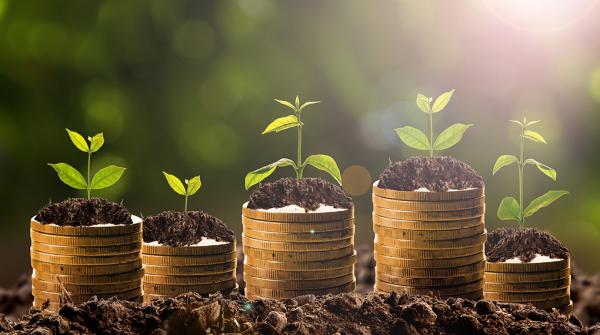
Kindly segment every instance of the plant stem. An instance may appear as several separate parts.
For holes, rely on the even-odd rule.
[[[88,152],[87,171],[87,195],[88,201],[91,197],[91,188],[90,175],[91,157],[91,151]]]
[[[433,151],[434,153],[433,146],[433,118],[432,113],[428,113],[429,115],[429,119],[430,137],[430,157],[433,157]]]
[[[525,220],[523,216],[523,207],[524,185],[524,133],[525,127],[522,127],[521,132],[520,152],[519,169],[519,201],[520,209],[519,224],[520,228],[524,228]]]
[[[297,180],[301,179],[303,175],[302,156],[302,128],[300,116],[300,111],[296,111],[296,115],[298,120],[299,125],[298,126],[298,134],[297,155],[297,168],[296,172],[297,176]]]
[[[187,212],[188,204],[188,196],[190,196],[186,194],[185,197],[185,201],[184,212]]]

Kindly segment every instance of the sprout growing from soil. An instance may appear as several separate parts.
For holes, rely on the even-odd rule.
[[[87,163],[87,179],[77,170],[69,164],[63,163],[49,164],[56,172],[61,180],[70,187],[80,190],[87,190],[87,199],[91,199],[91,190],[97,190],[106,188],[115,184],[121,177],[126,168],[113,165],[108,166],[99,170],[90,180],[91,155],[99,150],[103,146],[104,142],[103,132],[86,139],[77,132],[66,129],[67,133],[75,147],[81,151],[85,152],[88,156]]]
[[[493,175],[504,167],[516,163],[518,168],[519,188],[519,202],[513,197],[505,197],[501,202],[498,209],[497,215],[500,220],[514,220],[518,222],[520,228],[524,228],[525,218],[531,216],[541,209],[551,204],[561,197],[569,193],[568,191],[558,190],[552,190],[532,200],[528,206],[524,208],[524,168],[528,165],[535,165],[539,171],[554,181],[556,181],[557,173],[554,169],[532,158],[524,159],[524,145],[526,140],[538,143],[547,144],[546,140],[540,133],[527,129],[531,126],[539,123],[539,120],[528,122],[525,117],[523,121],[509,120],[514,123],[520,126],[520,150],[519,157],[512,155],[501,155],[497,160],[493,169]]]
[[[200,189],[202,184],[201,181],[200,176],[196,176],[190,179],[185,179],[184,183],[177,177],[168,173],[163,171],[163,173],[169,185],[176,193],[185,197],[184,211],[187,212],[188,204],[188,197],[195,194]],[[187,189],[183,184],[187,185]]]
[[[454,92],[454,89],[438,96],[432,106],[431,103],[434,98],[425,96],[421,94],[417,95],[416,103],[420,110],[429,116],[429,137],[420,130],[410,126],[406,126],[395,129],[397,134],[403,143],[410,147],[418,150],[429,151],[430,157],[433,157],[435,151],[439,151],[447,149],[457,144],[462,138],[465,132],[473,124],[455,124],[449,127],[438,135],[434,142],[433,118],[433,114],[440,112],[447,106]]]
[[[287,158],[283,158],[275,162],[260,168],[247,174],[245,178],[245,186],[246,190],[259,183],[270,175],[279,167],[291,166],[295,170],[297,181],[303,177],[304,168],[309,165],[328,173],[341,185],[342,181],[340,171],[334,159],[327,155],[322,154],[312,155],[306,158],[306,160],[302,161],[302,132],[304,124],[301,120],[303,109],[310,106],[321,102],[319,101],[309,101],[301,104],[297,95],[294,104],[286,101],[275,99],[275,101],[282,105],[291,109],[294,114],[276,119],[268,125],[262,134],[277,133],[288,129],[297,128],[297,158],[295,162],[291,159]]]

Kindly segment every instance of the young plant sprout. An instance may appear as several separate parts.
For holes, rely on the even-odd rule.
[[[245,186],[246,190],[259,183],[273,173],[279,167],[291,166],[295,170],[298,181],[303,177],[304,168],[309,165],[328,173],[341,185],[342,181],[340,172],[336,162],[333,158],[327,155],[320,154],[308,156],[304,162],[302,160],[302,132],[304,124],[301,120],[303,109],[309,106],[321,102],[319,101],[310,101],[300,104],[300,100],[297,95],[294,104],[286,101],[275,99],[276,102],[291,109],[294,114],[276,119],[268,125],[262,134],[278,133],[287,129],[297,128],[297,158],[295,162],[288,158],[283,158],[275,162],[260,168],[247,174],[245,178]]]
[[[163,171],[163,173],[169,185],[176,193],[185,197],[184,211],[187,212],[188,204],[188,197],[195,194],[201,187],[201,181],[200,176],[196,176],[190,179],[185,179],[184,183],[177,177],[168,173]],[[187,189],[183,184],[187,185]]]
[[[524,208],[524,168],[528,165],[535,165],[539,171],[554,181],[556,181],[557,173],[554,169],[532,158],[524,159],[524,149],[525,139],[533,142],[547,144],[543,136],[539,133],[528,129],[532,125],[537,124],[539,120],[528,122],[525,117],[523,121],[509,120],[520,126],[520,150],[519,157],[512,155],[501,155],[497,160],[493,169],[493,175],[502,168],[517,162],[519,185],[519,202],[513,197],[505,197],[501,202],[498,209],[497,215],[500,220],[513,220],[517,221],[520,228],[524,228],[525,218],[533,215],[542,208],[547,206],[570,192],[561,190],[552,190],[531,201],[529,205]]]
[[[59,177],[64,183],[73,188],[87,191],[87,198],[91,199],[91,190],[97,190],[109,187],[116,183],[121,177],[126,168],[113,165],[108,166],[99,170],[90,181],[91,155],[102,147],[104,143],[103,132],[92,137],[88,136],[87,140],[77,132],[66,129],[69,136],[76,148],[88,154],[87,165],[87,179],[77,170],[69,164],[64,163],[48,164],[55,170]]]
[[[443,110],[449,102],[455,90],[451,90],[440,95],[431,106],[432,97],[428,98],[421,94],[417,95],[416,103],[420,110],[429,116],[429,137],[421,131],[411,126],[404,126],[395,130],[400,139],[408,146],[412,148],[425,151],[429,151],[430,157],[433,157],[435,151],[439,151],[447,149],[457,144],[462,138],[465,131],[473,124],[455,124],[451,126],[438,135],[434,142],[433,119],[433,114],[437,113]]]

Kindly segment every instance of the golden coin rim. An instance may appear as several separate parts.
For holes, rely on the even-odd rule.
[[[449,296],[457,294],[466,294],[480,290],[483,291],[484,284],[484,280],[482,279],[470,283],[460,284],[452,286],[438,287],[418,287],[402,285],[397,285],[381,281],[377,281],[375,285],[381,290],[382,285],[393,288],[393,291],[397,292],[401,292],[404,290],[410,294],[426,295],[430,292],[437,296]]]
[[[248,273],[248,275],[253,277],[274,280],[316,280],[336,278],[349,273],[354,273],[355,265],[347,265],[342,267],[318,271],[295,271],[275,270],[258,267],[246,264],[244,264],[244,273]]]
[[[426,212],[404,211],[393,210],[376,206],[374,206],[373,211],[378,215],[392,219],[414,221],[459,221],[485,217],[485,206],[463,210],[449,211]]]
[[[50,235],[30,230],[30,236],[32,241],[59,246],[82,247],[98,247],[118,245],[126,244],[130,244],[142,241],[142,232],[132,234],[115,236],[107,236],[91,237],[87,236],[83,237],[71,236]]]
[[[246,246],[243,246],[244,255],[253,258],[268,261],[291,262],[299,262],[324,261],[338,259],[352,255],[355,250],[353,245],[352,245],[338,249],[326,251],[313,251],[301,252],[279,251],[273,251],[258,249]]]
[[[459,277],[470,274],[479,273],[483,273],[485,261],[458,267],[434,269],[435,268],[408,268],[396,267],[382,264],[378,266],[378,269],[393,276],[411,278],[434,278]]]
[[[392,199],[381,197],[373,193],[372,198],[372,202],[374,206],[385,208],[393,210],[408,211],[427,212],[448,211],[461,210],[482,207],[485,203],[485,196],[461,200],[445,201],[412,201]]]
[[[141,287],[142,281],[140,280],[132,281],[125,283],[104,284],[90,285],[69,284],[63,283],[63,287],[69,292],[76,295],[93,294],[109,294],[113,292],[121,292]],[[60,293],[61,289],[60,284],[41,280],[32,277],[32,286],[42,291],[54,293]]]
[[[31,244],[31,248],[36,251],[49,254],[68,256],[117,256],[129,254],[140,251],[142,247],[142,243],[140,242],[113,246],[91,247],[78,247],[54,245],[32,241]]]
[[[354,237],[355,232],[354,228],[350,228],[338,230],[322,232],[317,232],[285,233],[264,231],[248,228],[244,226],[243,229],[243,236],[255,239],[276,242],[334,242]]]
[[[564,269],[551,271],[539,272],[515,272],[511,273],[507,272],[495,272],[485,271],[486,280],[491,282],[504,283],[522,282],[527,283],[531,283],[547,281],[552,281],[566,278],[570,278],[570,268]]]
[[[336,231],[341,229],[354,228],[354,218],[335,221],[323,222],[294,223],[284,222],[275,222],[258,220],[242,216],[242,227],[257,230],[278,233],[310,233],[312,229],[316,232],[323,232]]]
[[[448,230],[453,230],[467,228],[480,225],[485,223],[484,216],[476,218],[450,221],[434,221],[412,220],[394,219],[378,215],[377,213],[373,211],[372,216],[373,223],[382,226],[394,229],[413,230],[425,230],[429,231]]]
[[[108,265],[63,265],[40,262],[35,260],[31,260],[32,268],[38,272],[44,272],[53,274],[85,276],[121,274],[132,272],[142,269],[142,261],[138,260],[129,263]]]
[[[443,259],[412,259],[402,258],[380,255],[375,252],[374,257],[376,264],[383,264],[397,267],[412,268],[447,268],[463,266],[486,260],[483,252],[472,255],[460,257]]]
[[[236,279],[232,279],[224,281],[210,284],[182,285],[172,285],[154,284],[144,283],[142,286],[145,294],[154,295],[177,295],[189,292],[195,292],[201,294],[206,294],[210,293],[223,291],[231,289],[235,287],[236,283]]]
[[[460,249],[477,245],[484,245],[487,239],[487,229],[485,229],[483,234],[475,236],[459,239],[450,240],[428,241],[411,240],[389,239],[376,234],[375,235],[375,243],[386,246],[391,247],[412,249],[433,250],[456,249]]]
[[[31,277],[48,282],[52,282],[58,278],[63,284],[76,285],[96,285],[113,284],[141,280],[144,275],[144,269],[135,270],[135,271],[112,275],[68,275],[54,274],[36,271]]]
[[[450,249],[442,249],[438,250],[432,249],[417,249],[397,248],[379,244],[380,243],[374,242],[374,251],[381,255],[400,258],[425,259],[447,259],[468,256],[480,253],[484,251],[484,245],[482,244],[475,245],[462,248]],[[458,254],[457,251],[461,251]]]
[[[191,266],[176,266],[178,267],[169,266],[151,265],[145,264],[144,267],[145,273],[149,275],[178,276],[212,275],[217,274],[221,274],[226,272],[235,271],[237,268],[237,260],[232,260],[232,261],[223,263],[207,265]]]
[[[139,251],[137,252],[115,256],[78,256],[62,255],[50,254],[37,251],[31,248],[30,251],[30,256],[32,260],[46,263],[62,265],[115,265],[129,263],[134,261],[140,259],[140,255]]]
[[[142,246],[142,254],[165,256],[205,256],[223,254],[234,252],[236,249],[236,241],[234,237],[234,241],[223,244],[214,245],[192,246],[175,247],[166,245],[154,245],[144,242]]]
[[[484,296],[486,300],[499,301],[508,301],[518,303],[527,303],[531,302],[544,301],[561,298],[565,296],[569,296],[569,288],[565,286],[565,288],[558,290],[539,292],[494,292],[484,291]]]
[[[477,189],[460,190],[456,191],[438,192],[403,191],[382,188],[378,187],[379,179],[373,183],[373,194],[384,198],[407,201],[446,201],[465,200],[485,196],[485,188]]]
[[[143,279],[143,284],[175,285],[188,285],[211,284],[221,282],[228,280],[235,279],[236,277],[236,270],[231,270],[231,271],[219,274],[196,276],[172,276],[152,275],[146,274]]]
[[[329,251],[339,249],[345,247],[354,245],[354,238],[350,237],[343,240],[336,241],[316,242],[290,242],[268,241],[251,238],[242,234],[242,240],[243,246],[258,249],[272,251],[306,252],[319,251]]]
[[[526,293],[524,292],[537,293],[569,288],[571,283],[570,277],[557,280],[551,281],[542,281],[529,283],[517,282],[508,283],[504,282],[494,282],[486,281],[485,290],[489,292],[506,293]]]
[[[511,263],[489,262],[486,263],[486,271],[491,272],[513,273],[516,272],[522,273],[533,272],[546,272],[565,269],[570,268],[570,256],[568,258],[558,261],[535,263]]]
[[[243,279],[246,284],[254,287],[278,290],[301,290],[324,289],[341,286],[348,283],[357,281],[353,273],[347,273],[342,276],[334,278],[315,280],[275,280],[253,277],[244,272],[244,276]]]
[[[134,289],[120,292],[112,292],[104,294],[70,294],[70,297],[74,300],[80,301],[84,302],[95,296],[99,298],[110,298],[114,296],[121,296],[118,300],[126,300],[130,298],[134,298],[142,295],[142,289],[143,288],[139,287]],[[33,287],[32,288],[32,294],[35,299],[50,299],[50,301],[58,302],[60,298],[61,293],[50,292],[46,291],[39,290]]]
[[[248,265],[258,267],[260,267],[272,270],[293,271],[318,271],[334,269],[349,265],[355,265],[357,256],[356,251],[352,255],[340,257],[340,258],[322,261],[293,261],[289,262],[285,261],[274,261],[259,259],[252,257],[245,256],[244,261],[244,266]]]
[[[375,268],[376,280],[394,285],[405,286],[411,286],[417,288],[425,288],[463,285],[469,283],[479,280],[483,280],[483,275],[480,273],[474,273],[458,277],[430,278],[410,278],[393,276],[379,271]]]
[[[209,265],[227,263],[227,262],[236,260],[237,252],[233,251],[225,254],[198,256],[168,256],[156,255],[142,254],[142,260],[144,265],[173,266],[186,266]]]
[[[61,226],[51,223],[42,223],[36,220],[35,215],[31,220],[30,226],[31,230],[50,235],[81,237],[89,237],[110,236],[127,235],[142,232],[142,221],[139,217],[132,215],[131,218],[133,222],[132,224],[128,224],[107,226]]]
[[[406,240],[435,241],[452,240],[482,235],[485,230],[484,224],[467,228],[451,230],[440,230],[436,231],[426,230],[406,230],[391,228],[374,224],[373,229],[376,234],[387,236],[390,238]]]

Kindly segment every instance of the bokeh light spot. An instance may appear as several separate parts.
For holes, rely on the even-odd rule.
[[[110,140],[114,140],[123,133],[126,106],[125,97],[121,96],[123,94],[114,88],[99,84],[90,84],[85,90],[83,96],[83,104],[85,112],[85,123],[87,131],[103,131],[109,134]]]
[[[213,123],[207,122],[201,127],[194,123],[187,123],[182,126],[180,141],[180,147],[182,152],[190,162],[197,162],[195,156],[210,164],[217,166],[225,166],[234,162],[238,158],[239,152],[239,140],[234,130],[229,126],[219,122]]]
[[[589,82],[588,86],[589,92],[593,99],[600,103],[600,66],[597,66],[593,71],[590,76]]]
[[[371,175],[368,170],[364,167],[359,165],[354,165],[345,169],[342,174],[343,183],[343,187],[345,191],[349,194],[353,196],[360,196],[366,193],[370,190],[372,180],[371,179]]]
[[[213,29],[206,22],[198,20],[192,20],[184,23],[175,31],[173,38],[173,48],[182,56],[193,59],[200,59],[212,52],[215,46],[215,37]]]

